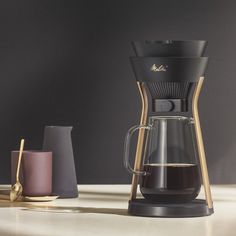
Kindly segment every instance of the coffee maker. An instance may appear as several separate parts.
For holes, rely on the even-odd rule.
[[[130,215],[154,217],[193,217],[210,215],[214,213],[202,135],[198,111],[198,100],[204,79],[204,75],[208,62],[208,58],[203,56],[206,46],[206,41],[200,40],[176,41],[178,40],[148,40],[131,42],[136,55],[130,58],[131,63],[137,82],[142,104],[142,108],[140,120],[140,124],[130,128],[126,136],[124,150],[124,164],[127,170],[133,174],[128,211]],[[129,160],[130,152],[130,145],[133,135],[138,130],[136,153],[133,168]],[[205,199],[196,199],[200,191],[201,183],[204,187]],[[137,197],[137,190],[139,184],[142,197]]]

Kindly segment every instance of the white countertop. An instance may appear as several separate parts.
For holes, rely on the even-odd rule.
[[[33,236],[50,235],[60,236],[81,235],[85,236],[90,235],[117,235],[148,236],[150,235],[161,236],[236,236],[236,185],[230,185],[212,186],[212,192],[213,196],[215,213],[209,217],[187,218],[158,218],[136,217],[127,215],[127,205],[130,187],[127,185],[82,185],[78,187],[81,194],[78,199],[58,199],[52,202],[44,203],[13,203],[5,202],[0,200],[0,236],[22,236],[28,235]],[[200,197],[204,197],[201,192]]]

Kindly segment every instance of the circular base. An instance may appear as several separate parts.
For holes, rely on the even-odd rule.
[[[207,205],[205,200],[197,199],[188,203],[174,204],[166,204],[154,203],[149,201],[145,199],[136,199],[134,200],[130,200],[129,203],[128,213],[131,215],[139,216],[154,217],[170,217],[174,218],[183,217],[196,217],[207,216],[213,214],[214,212],[213,208],[209,209]]]

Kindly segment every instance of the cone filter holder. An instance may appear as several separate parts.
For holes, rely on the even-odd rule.
[[[145,82],[152,98],[152,110],[155,112],[169,112],[173,111],[178,112],[183,112],[188,111],[188,101],[191,90],[193,87],[193,83],[197,81],[204,73],[207,65],[208,59],[207,57],[202,57],[206,46],[206,41],[178,41],[168,40],[156,41],[140,41],[132,42],[132,45],[135,52],[136,56],[130,58],[131,62],[137,81],[141,82]]]

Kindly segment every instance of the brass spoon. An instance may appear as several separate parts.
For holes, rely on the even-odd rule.
[[[10,193],[10,201],[12,201],[12,202],[17,200],[22,194],[23,188],[19,180],[19,175],[21,162],[22,156],[24,145],[24,139],[21,139],[20,148],[20,150],[18,160],[16,176],[16,183],[13,185],[12,185]]]

